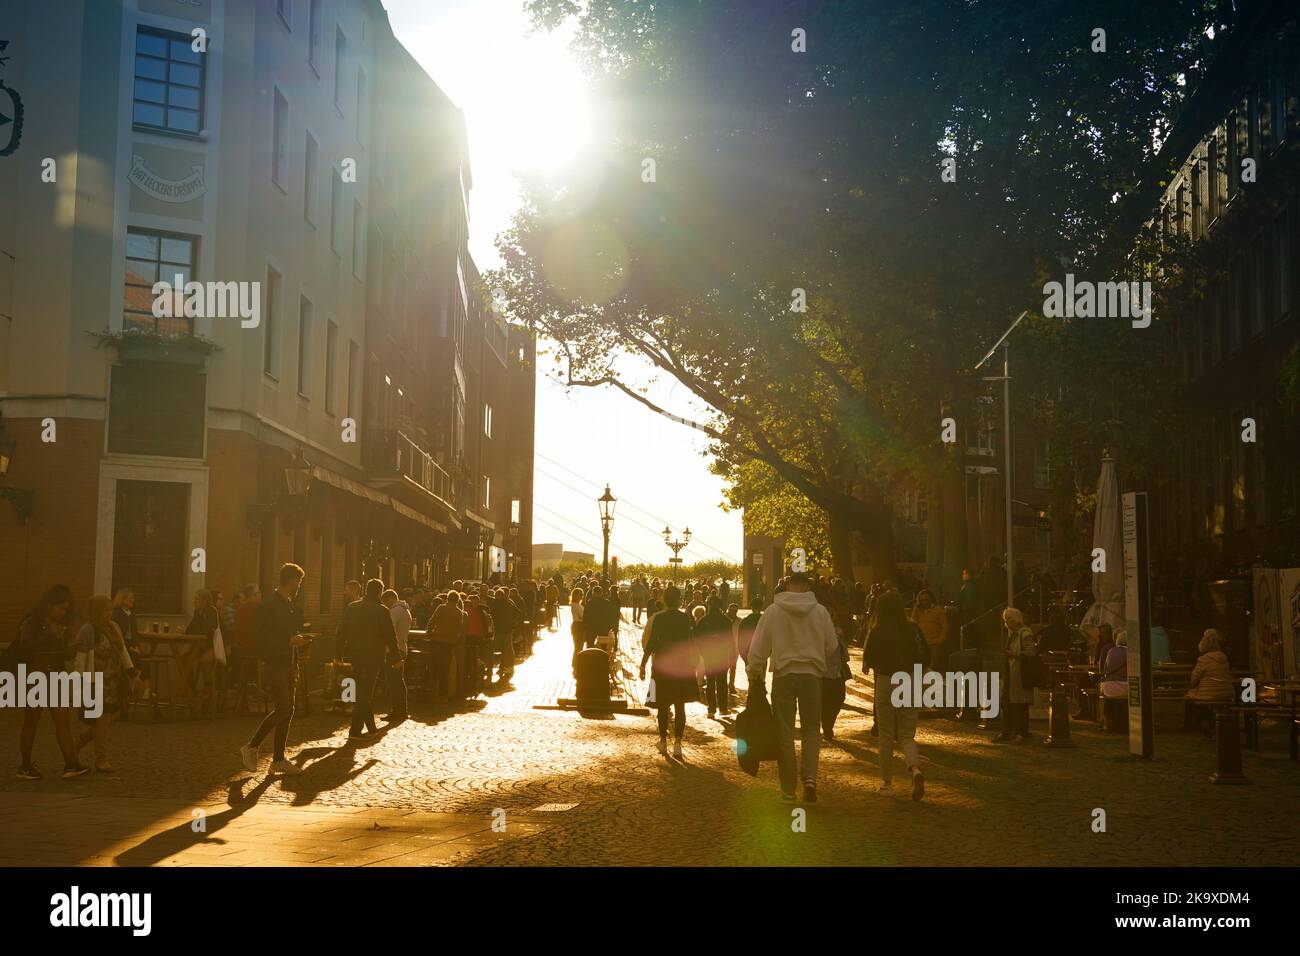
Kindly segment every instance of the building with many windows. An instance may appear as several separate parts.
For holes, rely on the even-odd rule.
[[[488,568],[492,547],[504,547],[509,521],[480,501],[463,439],[468,415],[464,366],[471,304],[466,211],[470,177],[462,115],[396,41],[379,0],[133,0],[50,4],[19,0],[5,6],[6,83],[22,91],[27,109],[22,144],[0,162],[0,443],[16,442],[3,487],[32,492],[0,507],[0,629],[11,627],[44,587],[61,580],[79,597],[131,586],[142,616],[181,619],[198,588],[271,587],[277,565],[291,559],[309,571],[301,601],[306,620],[323,625],[338,617],[345,580],[373,573],[400,584],[448,581],[455,554],[473,554],[465,572]],[[504,498],[531,521],[531,392],[523,407],[500,401],[527,456],[527,481],[488,470]],[[530,364],[504,361],[503,382],[531,389]],[[154,283],[179,281],[187,295],[157,296]]]

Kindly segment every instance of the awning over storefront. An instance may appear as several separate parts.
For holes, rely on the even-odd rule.
[[[443,534],[448,532],[446,526],[430,518],[394,499],[391,499],[391,505],[397,513],[412,520],[425,525]]]
[[[464,512],[465,517],[471,521],[490,531],[495,531],[495,523],[489,519],[485,518],[466,508]]]
[[[311,475],[313,479],[319,480],[339,489],[367,499],[384,506],[388,506],[391,501],[390,497],[365,485],[317,465],[312,465],[311,470]]]
[[[443,524],[406,505],[392,497],[351,479],[318,465],[312,465],[311,470],[312,478],[338,489],[370,501],[383,507],[390,508],[398,515],[425,526],[442,534],[448,534],[448,528]]]

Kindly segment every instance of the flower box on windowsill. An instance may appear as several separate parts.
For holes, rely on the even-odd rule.
[[[215,342],[198,335],[166,336],[150,331],[132,329],[128,330],[93,333],[103,345],[110,345],[117,348],[119,359],[124,362],[148,362],[202,366],[206,364],[207,356],[219,348]]]

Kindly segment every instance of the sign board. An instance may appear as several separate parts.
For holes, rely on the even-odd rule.
[[[760,567],[764,564],[764,556],[762,552],[752,552],[752,565]]]
[[[1285,672],[1284,676],[1294,678],[1300,675],[1300,569],[1282,569],[1279,573],[1279,599],[1282,628],[1283,654]]]
[[[1147,493],[1126,493],[1122,499],[1122,533],[1124,560],[1125,616],[1126,620],[1129,727],[1130,753],[1144,757],[1153,756],[1152,685],[1149,552],[1147,505]]]

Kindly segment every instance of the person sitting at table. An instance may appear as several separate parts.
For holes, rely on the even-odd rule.
[[[1107,698],[1128,698],[1127,641],[1126,632],[1121,629],[1115,636],[1115,644],[1107,650],[1099,684],[1101,696]]]
[[[1048,615],[1048,622],[1040,634],[1038,641],[1038,653],[1067,653],[1070,649],[1070,630],[1066,624],[1064,614],[1061,608],[1053,606]]]
[[[1210,720],[1212,709],[1205,705],[1234,700],[1235,694],[1227,655],[1222,650],[1220,637],[1216,629],[1206,629],[1198,645],[1198,658],[1189,679],[1189,688],[1185,696],[1185,730],[1202,729],[1207,736],[1211,735],[1212,724]]]

